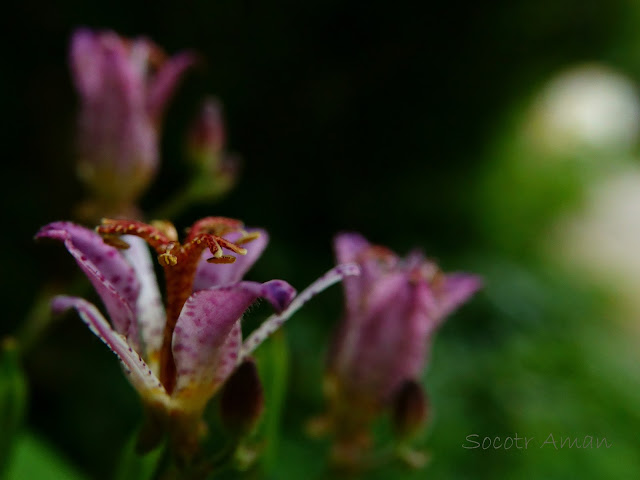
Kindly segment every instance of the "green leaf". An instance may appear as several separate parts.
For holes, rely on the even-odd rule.
[[[17,436],[21,428],[24,416],[26,400],[26,381],[20,363],[17,343],[12,338],[6,338],[0,345],[0,433],[0,478],[8,466]]]
[[[265,412],[259,435],[267,441],[262,457],[262,466],[267,476],[273,474],[277,464],[277,453],[280,434],[280,426],[287,385],[289,353],[287,343],[283,331],[279,330],[255,352],[257,363],[265,394]]]
[[[31,433],[24,433],[17,438],[15,446],[15,453],[12,459],[6,480],[23,480],[27,479],[50,480],[85,480],[85,477],[82,475],[66,461],[62,458],[44,442]]]
[[[141,455],[136,452],[136,448],[138,441],[139,432],[137,430],[127,442],[124,446],[120,456],[118,467],[115,477],[116,480],[147,480],[151,478],[159,462],[165,447],[161,446],[148,453]]]

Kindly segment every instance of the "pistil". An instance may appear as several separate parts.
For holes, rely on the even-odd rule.
[[[177,240],[173,226],[168,222],[154,222],[153,226],[135,221],[105,219],[96,231],[101,234],[106,242],[118,248],[127,248],[126,242],[120,239],[118,235],[133,235],[144,239],[156,252],[165,274],[166,290],[166,322],[164,330],[162,348],[160,352],[160,380],[169,395],[173,391],[176,381],[176,368],[172,352],[172,339],[177,320],[184,304],[192,292],[194,279],[199,260],[204,249],[208,249],[214,256],[206,260],[210,263],[233,263],[236,257],[223,254],[223,248],[244,256],[248,251],[238,245],[256,239],[256,235],[242,231],[242,223],[237,220],[220,217],[209,217],[196,222],[190,229],[184,244],[180,244]],[[220,235],[240,231],[242,235],[238,241],[231,242]]]

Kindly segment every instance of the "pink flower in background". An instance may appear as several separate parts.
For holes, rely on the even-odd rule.
[[[347,233],[336,236],[335,247],[338,263],[353,262],[361,266],[361,276],[344,279],[346,307],[345,315],[337,333],[330,356],[329,376],[337,402],[349,404],[352,412],[359,412],[365,417],[394,402],[398,396],[403,397],[414,389],[409,384],[418,384],[427,359],[434,332],[451,312],[471,297],[480,287],[480,279],[476,276],[464,273],[444,274],[418,251],[401,258],[386,248],[372,245],[359,234]]]
[[[168,59],[162,50],[146,38],[125,39],[110,31],[98,32],[80,28],[73,34],[70,50],[70,60],[74,83],[80,96],[80,110],[78,126],[79,176],[97,199],[110,205],[133,204],[146,187],[157,169],[159,153],[159,137],[165,108],[186,69],[193,65],[196,59],[192,53],[181,53]]]

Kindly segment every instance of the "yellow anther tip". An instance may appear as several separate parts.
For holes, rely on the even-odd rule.
[[[169,253],[164,253],[158,256],[159,263],[160,262],[163,266],[173,266],[177,264],[177,258],[176,256]]]

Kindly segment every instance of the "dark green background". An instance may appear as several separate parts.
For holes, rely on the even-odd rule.
[[[271,245],[250,276],[255,279],[284,278],[300,289],[332,265],[331,239],[336,231],[355,230],[402,253],[418,245],[448,270],[465,269],[483,274],[487,288],[447,324],[438,339],[426,383],[434,408],[432,427],[423,442],[434,456],[429,470],[414,474],[395,466],[380,473],[380,478],[550,478],[637,478],[640,472],[638,369],[611,352],[632,351],[634,342],[606,326],[607,299],[558,271],[528,251],[521,237],[482,228],[491,213],[479,206],[484,195],[512,195],[512,190],[484,192],[481,180],[516,116],[537,86],[560,68],[581,61],[601,60],[640,80],[640,13],[632,0],[593,1],[401,2],[263,2],[245,1],[128,2],[28,1],[6,7],[0,94],[3,123],[2,217],[2,335],[18,329],[43,284],[72,277],[76,267],[59,246],[35,245],[31,239],[41,224],[69,217],[84,193],[74,176],[73,131],[77,103],[67,66],[68,38],[75,27],[111,28],[129,37],[144,33],[171,52],[189,48],[199,52],[208,62],[187,78],[167,113],[160,176],[143,200],[145,211],[152,211],[178,190],[187,177],[182,158],[182,142],[186,126],[204,94],[215,94],[225,104],[230,150],[240,153],[245,162],[238,187],[219,204],[194,206],[174,221],[182,228],[203,215],[235,216],[271,232]],[[138,421],[138,401],[109,352],[71,315],[56,323],[34,347],[25,362],[31,389],[27,426],[89,478],[110,478],[121,448]],[[322,409],[320,381],[327,340],[341,312],[340,289],[334,287],[286,327],[291,363],[278,460],[272,478],[297,478],[322,465],[327,444],[304,437],[302,423]],[[460,448],[467,434],[511,436],[517,431],[520,436],[605,436],[615,444],[607,451],[471,451]],[[511,220],[516,223],[530,221],[516,213]]]

